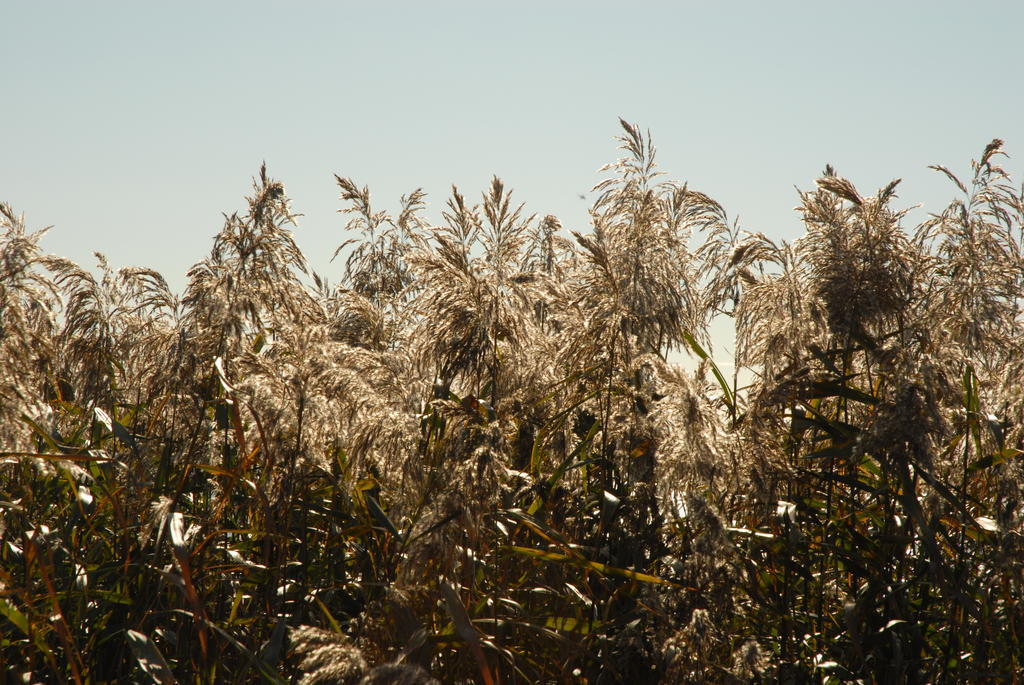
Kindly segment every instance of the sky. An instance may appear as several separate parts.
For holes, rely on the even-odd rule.
[[[809,189],[828,162],[866,194],[901,176],[900,206],[918,205],[937,211],[955,196],[951,184],[926,166],[940,162],[963,174],[993,136],[1004,138],[1012,158],[1004,163],[1020,182],[1024,144],[1024,91],[1021,87],[1023,2],[968,2],[513,2],[120,2],[4,2],[0,63],[5,104],[0,110],[0,199],[25,215],[29,229],[51,226],[42,248],[94,268],[93,251],[105,253],[113,267],[139,265],[157,268],[179,292],[188,268],[207,254],[226,214],[240,209],[262,162],[284,184],[300,217],[296,238],[316,271],[337,282],[343,265],[329,259],[346,236],[334,173],[368,185],[378,208],[397,210],[399,197],[421,186],[428,194],[427,218],[437,223],[452,184],[475,199],[498,174],[529,213],[557,215],[568,229],[585,231],[599,167],[618,158],[619,116],[652,133],[662,171],[716,198],[745,229],[788,241],[800,235],[796,188]]]

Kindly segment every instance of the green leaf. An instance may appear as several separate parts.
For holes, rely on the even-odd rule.
[[[132,630],[127,630],[127,635],[130,647],[142,671],[155,682],[164,685],[171,685],[177,682],[173,675],[170,667],[156,646],[145,634]]]
[[[400,541],[404,541],[403,536],[381,507],[375,498],[368,493],[363,493],[367,507],[376,522],[381,526],[387,530]]]
[[[875,405],[879,402],[878,398],[843,383],[822,380],[812,383],[811,387],[812,393],[805,397],[810,398],[841,397],[870,405]]]
[[[215,475],[233,478],[237,477],[237,475],[234,471],[218,466],[211,464],[195,464],[194,467]]]
[[[32,639],[34,644],[40,653],[52,660],[53,654],[46,641],[44,632],[38,629],[32,632],[30,624],[26,616],[15,607],[0,597],[0,615],[4,616],[23,633]]]
[[[555,630],[585,634],[590,634],[590,621],[584,621],[574,617],[562,616],[551,616],[546,619],[544,623],[544,627]]]
[[[241,643],[227,632],[212,622],[208,621],[206,623],[231,644],[243,655],[250,664],[258,670],[265,680],[276,685],[285,685],[286,681],[266,663],[254,654]]]
[[[1003,463],[1008,460],[1015,458],[1024,454],[1020,449],[1008,448],[981,458],[972,463],[969,467],[969,471],[980,471]]]
[[[816,459],[836,457],[848,457],[852,456],[852,451],[855,443],[850,441],[839,445],[835,445],[806,454],[803,458],[808,459]]]
[[[343,632],[341,626],[323,602],[318,598],[314,597],[314,600],[327,620],[332,631],[339,634]]]
[[[444,597],[446,610],[452,619],[456,633],[462,640],[471,645],[479,643],[479,635],[476,628],[472,624],[471,620],[465,607],[451,583],[443,582],[440,586]]]
[[[736,411],[735,398],[727,381],[715,363],[704,349],[703,349],[690,332],[684,330],[683,335],[684,339],[690,347],[697,355],[700,359],[709,362],[713,373],[723,391],[725,401],[730,411],[735,418]]]
[[[102,598],[105,602],[129,606],[136,604],[132,598],[122,593],[114,590],[90,589],[89,595],[92,597]]]
[[[568,470],[577,465],[582,465],[583,461],[577,464],[573,463],[590,445],[601,426],[600,421],[594,421],[587,433],[568,456],[561,463],[547,480],[548,499],[555,491],[558,484]],[[527,513],[532,516],[539,510],[543,503],[544,498],[537,496],[528,509]]]
[[[26,414],[22,414],[20,419],[24,422],[52,449],[58,453],[65,450],[60,446],[49,432]]]
[[[287,631],[287,624],[284,618],[279,618],[269,638],[263,646],[258,657],[269,666],[276,666],[280,661],[284,651],[285,638]]]
[[[96,456],[82,452],[55,454],[24,452],[0,452],[0,458],[9,457],[30,457],[59,462],[63,461],[82,462],[110,462],[115,461],[109,457]]]
[[[553,544],[563,548],[572,555],[574,555],[570,542],[560,533],[528,513],[522,511],[517,509],[509,509],[502,512],[508,517],[527,527],[543,539]]]
[[[116,420],[112,420],[112,426],[113,434],[127,447],[131,449],[136,449],[136,443],[134,435],[122,424]]]
[[[478,631],[473,624],[467,611],[454,587],[449,582],[442,582],[440,586],[444,597],[446,608],[453,621],[456,633],[466,644],[477,662],[485,685],[493,685],[494,679],[489,665],[482,651],[480,636]]]
[[[263,678],[274,685],[286,685],[287,681],[282,678],[272,667],[267,664],[232,635],[212,621],[196,616],[190,612],[183,609],[171,609],[170,613],[179,614],[197,621],[213,630],[236,649]]]
[[[505,546],[498,549],[511,551],[518,554],[552,562],[568,564],[595,571],[605,575],[612,575],[626,578],[636,581],[680,587],[677,584],[662,578],[628,569],[616,567],[582,558],[572,557],[568,555],[518,546]]]
[[[30,635],[28,618],[16,608],[10,604],[5,599],[0,598],[0,613],[4,616],[28,637]]]

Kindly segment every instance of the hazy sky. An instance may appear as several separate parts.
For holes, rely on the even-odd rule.
[[[421,186],[428,192],[429,218],[437,220],[452,183],[475,199],[497,173],[533,213],[558,215],[568,229],[585,230],[590,187],[601,178],[596,169],[618,157],[619,115],[652,131],[663,171],[717,198],[746,227],[779,239],[798,236],[795,186],[808,189],[827,162],[868,193],[895,177],[903,177],[899,202],[937,208],[952,197],[951,186],[926,165],[940,162],[962,171],[992,137],[1003,137],[1013,158],[1005,166],[1019,173],[1024,152],[1024,97],[1021,79],[1024,2],[960,2],[654,3],[256,2],[239,2],[5,2],[0,60],[5,105],[0,110],[0,198],[25,213],[30,229],[53,224],[43,247],[92,267],[94,250],[106,253],[114,266],[137,264],[156,267],[179,289],[186,269],[207,253],[226,213],[239,209],[262,160],[285,186],[302,218],[295,235],[316,269],[336,281],[341,267],[328,259],[344,237],[334,172],[369,185],[379,207],[394,209],[399,196]]]

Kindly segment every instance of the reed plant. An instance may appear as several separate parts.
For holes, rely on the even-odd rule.
[[[283,185],[261,167],[244,210],[227,216],[208,255],[192,267],[179,297],[153,269],[111,267],[101,255],[95,272],[40,250],[39,237],[8,205],[0,206],[0,669],[20,682],[586,683],[647,682],[1018,682],[1024,679],[1024,545],[1022,337],[1024,195],[1000,166],[1002,141],[989,144],[963,177],[939,165],[956,198],[912,228],[897,201],[898,180],[867,196],[830,167],[799,199],[805,234],[789,243],[745,231],[707,194],[661,176],[650,136],[623,120],[619,160],[607,166],[586,229],[566,231],[557,217],[532,214],[494,177],[476,203],[456,187],[433,225],[420,189],[402,198],[395,215],[375,207],[368,189],[337,175],[345,233],[337,252],[337,282],[310,271],[293,232],[298,222]],[[736,356],[716,360],[709,325],[722,316],[734,322]]]

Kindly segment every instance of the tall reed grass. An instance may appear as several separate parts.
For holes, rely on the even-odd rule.
[[[366,187],[337,176],[347,235],[336,253],[339,284],[310,271],[293,234],[296,219],[283,185],[261,168],[244,211],[230,215],[179,297],[155,270],[110,267],[101,256],[96,272],[40,251],[39,237],[9,205],[0,209],[0,662],[12,682],[68,682],[534,683],[539,682],[1018,682],[1024,679],[1024,553],[1022,328],[1024,195],[999,166],[1003,142],[992,141],[962,177],[939,165],[956,198],[913,228],[896,202],[898,181],[867,195],[831,168],[798,199],[806,234],[789,244],[742,230],[713,198],[660,175],[649,135],[622,121],[622,159],[606,167],[587,231],[566,232],[557,218],[532,216],[496,177],[476,204],[454,188],[437,226],[427,221],[420,189],[401,199],[396,215],[376,208]],[[708,329],[717,316],[735,321],[736,359],[712,359]]]

